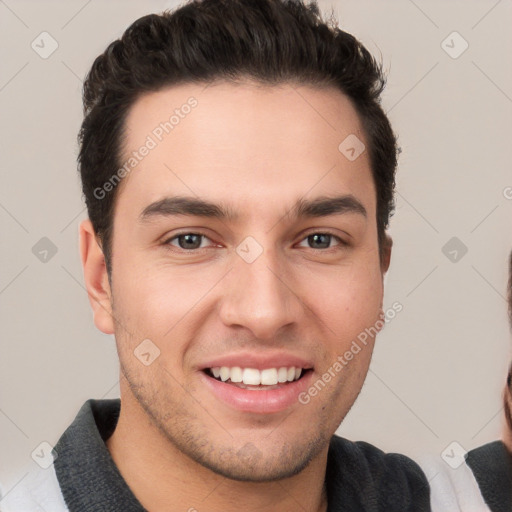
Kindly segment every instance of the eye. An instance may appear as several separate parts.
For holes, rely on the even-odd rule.
[[[319,232],[314,233],[310,234],[305,238],[304,238],[300,245],[305,242],[312,245],[310,248],[315,249],[328,249],[332,248],[330,244],[334,238],[338,242],[337,246],[345,246],[348,244],[339,237],[333,234],[329,233]]]
[[[211,241],[205,234],[189,232],[175,235],[164,242],[164,245],[172,246],[185,251],[193,251],[207,247],[207,245],[202,245],[204,241]],[[311,249],[318,250],[332,249],[336,247],[343,247],[348,245],[346,242],[336,235],[326,232],[317,232],[307,235],[298,245],[304,247],[303,243],[307,243]],[[332,245],[334,239],[338,244]]]
[[[202,246],[202,242],[204,239],[209,240],[205,235],[198,233],[181,233],[183,234],[176,235],[164,242],[166,246],[167,245],[171,245],[175,247],[185,250],[191,250],[203,248]],[[177,241],[177,245],[173,243]]]

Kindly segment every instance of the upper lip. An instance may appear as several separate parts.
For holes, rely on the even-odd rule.
[[[240,352],[238,353],[227,354],[213,358],[199,365],[199,369],[203,370],[216,367],[231,367],[252,368],[260,370],[271,368],[292,367],[307,369],[313,368],[313,364],[308,360],[299,356],[283,352],[266,353],[266,354],[250,352]]]

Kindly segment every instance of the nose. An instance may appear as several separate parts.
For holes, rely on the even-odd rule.
[[[229,281],[220,308],[220,317],[224,324],[229,327],[240,326],[250,330],[257,339],[264,340],[270,340],[276,337],[280,330],[297,323],[304,314],[303,305],[289,272],[284,272],[284,262],[279,262],[275,253],[264,251],[254,262],[250,263],[235,255],[234,269],[228,275]]]

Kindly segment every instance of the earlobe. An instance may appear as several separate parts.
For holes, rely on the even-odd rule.
[[[114,323],[112,314],[111,295],[111,291],[103,252],[97,240],[91,221],[87,219],[80,224],[79,234],[80,242],[80,253],[84,276],[85,285],[87,290],[90,303],[93,311],[94,323],[99,330],[106,334],[114,334]]]

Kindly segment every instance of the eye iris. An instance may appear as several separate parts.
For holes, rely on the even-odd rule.
[[[330,239],[331,235],[327,234],[323,234],[319,233],[320,234],[315,234],[308,236],[308,240],[310,244],[315,245],[313,244],[318,244],[322,247],[313,247],[316,248],[328,248],[329,246]]]
[[[195,234],[185,234],[178,237],[179,244],[182,249],[192,249],[199,248],[201,244],[201,235]]]

